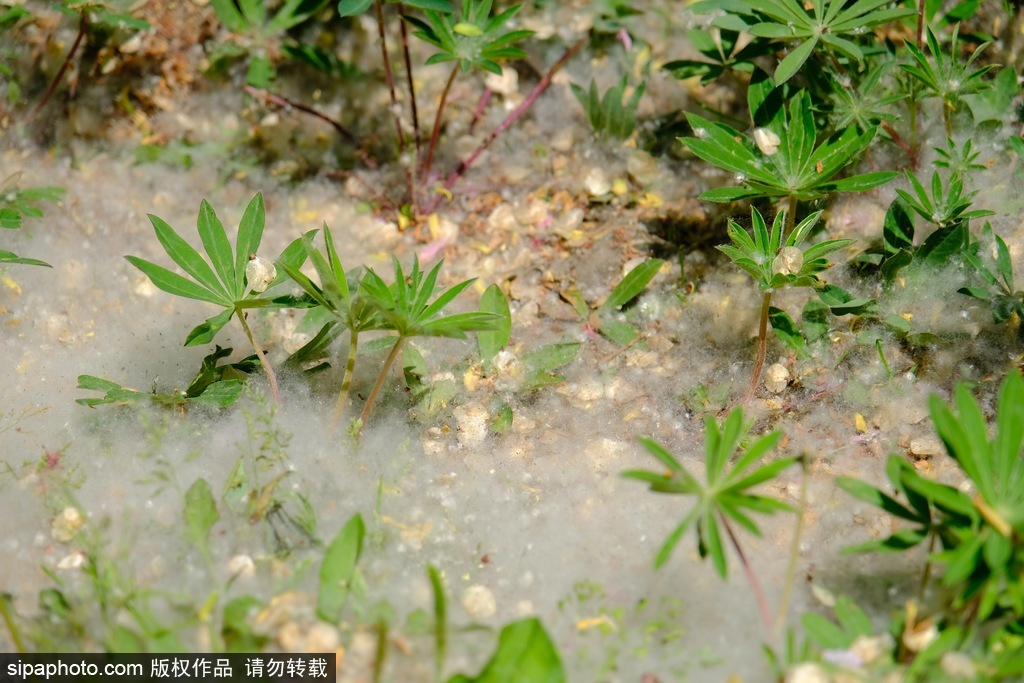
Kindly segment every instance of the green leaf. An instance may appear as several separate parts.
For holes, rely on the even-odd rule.
[[[247,206],[240,222],[236,244],[234,294],[235,299],[241,299],[245,293],[245,269],[252,255],[257,255],[261,241],[265,223],[265,212],[262,193],[257,193]]]
[[[223,296],[208,289],[197,283],[160,266],[134,256],[125,256],[127,260],[146,274],[157,288],[177,296],[205,301],[220,305],[230,305]]]
[[[218,280],[213,270],[197,251],[182,238],[165,222],[157,216],[149,215],[150,220],[154,227],[158,239],[166,252],[177,265],[204,287],[226,299],[230,297],[228,292]]]
[[[210,343],[219,331],[228,323],[235,312],[231,307],[208,319],[193,329],[186,338],[184,346],[192,346]]]
[[[659,271],[664,262],[660,259],[652,258],[645,261],[633,268],[616,286],[606,300],[598,309],[599,313],[623,307],[639,295]]]
[[[511,318],[507,299],[504,293],[498,285],[492,284],[485,291],[481,298],[480,311],[496,316],[493,329],[477,332],[477,341],[481,358],[486,362],[494,358],[498,352],[508,344],[511,334]]]
[[[185,532],[187,538],[198,548],[202,550],[204,554],[208,552],[208,539],[209,533],[213,526],[220,519],[209,483],[204,479],[200,478],[195,481],[185,494],[184,518],[186,527]]]
[[[224,228],[210,204],[204,199],[201,203],[197,223],[197,228],[204,247],[212,262],[214,268],[224,285],[226,293],[234,290],[235,282],[235,272],[232,260],[233,254]]]
[[[789,53],[779,64],[775,72],[774,79],[777,85],[782,85],[792,77],[802,67],[813,51],[819,41],[815,38],[804,42]]]
[[[527,618],[504,626],[501,631],[496,651],[480,673],[474,677],[459,675],[449,679],[449,683],[534,683],[565,683],[566,677],[558,652],[538,618]]]
[[[950,226],[941,227],[931,234],[919,248],[916,255],[918,261],[934,266],[942,266],[949,262],[949,258],[965,249],[968,232],[965,220]]]
[[[373,0],[340,0],[338,7],[339,16],[350,16],[362,14],[373,4]],[[411,1],[405,3],[409,5],[417,6],[416,2]]]
[[[365,534],[365,526],[361,516],[357,513],[347,522],[327,548],[320,570],[317,610],[317,615],[326,622],[336,624],[340,621],[352,582],[355,576]]]

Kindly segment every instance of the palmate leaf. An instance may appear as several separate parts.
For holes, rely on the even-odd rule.
[[[728,463],[748,432],[744,424],[742,408],[733,409],[720,426],[713,417],[707,417],[705,433],[705,482],[700,482],[683,468],[675,457],[659,444],[649,439],[641,439],[641,444],[669,471],[660,473],[641,470],[624,471],[622,476],[647,483],[654,492],[697,496],[696,503],[670,535],[656,557],[655,566],[659,567],[665,563],[684,533],[696,523],[699,553],[703,557],[710,556],[717,572],[725,578],[728,567],[720,528],[731,520],[757,536],[761,531],[744,509],[764,514],[796,510],[787,503],[766,496],[750,493],[749,489],[776,477],[780,472],[797,462],[799,458],[785,458],[756,469],[751,469],[778,444],[782,432],[772,432],[760,438],[742,453],[733,469],[727,470]]]

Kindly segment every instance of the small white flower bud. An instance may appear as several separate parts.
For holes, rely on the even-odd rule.
[[[769,129],[760,126],[753,131],[754,140],[761,152],[768,156],[774,155],[778,150],[778,146],[781,142],[779,136]]]
[[[252,291],[259,293],[264,292],[277,276],[276,268],[272,262],[260,256],[252,256],[246,267],[245,273],[247,282]]]

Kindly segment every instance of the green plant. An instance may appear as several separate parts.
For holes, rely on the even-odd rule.
[[[514,45],[534,34],[528,30],[501,31],[502,27],[518,13],[522,5],[514,5],[492,17],[492,0],[463,0],[461,11],[458,17],[452,12],[425,10],[426,21],[410,16],[403,18],[417,28],[412,34],[441,50],[426,60],[427,65],[452,61],[456,63],[449,75],[439,100],[430,141],[422,167],[424,177],[429,176],[436,146],[440,133],[442,119],[450,88],[459,70],[467,74],[473,66],[500,75],[502,70],[497,61],[504,59],[519,59],[526,56],[526,52]]]
[[[128,3],[121,0],[112,0],[108,2],[101,0],[61,0],[55,7],[65,14],[75,17],[78,21],[78,31],[70,49],[43,96],[29,113],[27,120],[32,122],[53,97],[65,74],[70,67],[83,42],[94,43],[97,47],[108,40],[111,35],[128,30],[144,31],[150,29],[150,23],[130,15],[131,9],[127,8]],[[126,7],[122,12],[120,7]],[[90,71],[84,68],[80,71]]]
[[[641,332],[622,317],[621,311],[637,298],[660,270],[664,263],[662,259],[650,258],[631,269],[613,289],[605,301],[591,310],[580,291],[574,288],[561,293],[562,298],[572,305],[580,319],[593,331],[622,346],[628,346],[640,340]]]
[[[1024,442],[1024,382],[1016,371],[1004,379],[998,401],[995,434],[990,437],[984,414],[966,386],[957,386],[954,399],[956,412],[935,395],[929,400],[933,423],[948,452],[969,479],[974,494],[925,478],[901,457],[891,456],[887,462],[886,473],[898,496],[905,498],[905,503],[855,478],[841,477],[837,484],[854,497],[876,506],[911,525],[887,537],[848,548],[845,552],[902,551],[928,541],[942,543],[942,550],[931,555],[922,575],[922,591],[930,579],[930,565],[935,562],[946,566],[940,583],[953,593],[952,607],[962,624],[985,620],[1000,614],[1019,620],[1024,616],[1024,460],[1020,456]]]
[[[804,249],[799,246],[806,240],[822,212],[817,212],[807,217],[788,234],[784,234],[783,224],[787,222],[785,212],[776,214],[770,232],[760,212],[753,208],[751,212],[753,238],[734,221],[729,221],[727,230],[732,244],[716,247],[728,256],[732,262],[750,275],[762,291],[762,301],[758,342],[758,351],[747,399],[753,396],[759,382],[767,350],[767,330],[771,308],[771,299],[774,291],[786,286],[821,288],[823,284],[816,275],[830,266],[826,256],[851,244],[854,240],[842,239],[827,240]]]
[[[962,254],[963,259],[983,281],[985,287],[969,286],[957,290],[962,294],[989,302],[994,322],[998,324],[1006,322],[1016,316],[1018,323],[1018,337],[1024,336],[1024,296],[1024,292],[1015,290],[1013,270],[1009,250],[1004,240],[992,230],[991,226],[987,221],[982,231],[982,240],[974,240]],[[994,258],[983,258],[983,249],[988,249],[990,243],[994,249]]]
[[[637,86],[627,102],[623,102],[628,80],[624,74],[617,85],[606,91],[603,97],[599,97],[596,82],[592,80],[588,91],[575,84],[571,84],[572,91],[584,110],[592,129],[601,136],[624,140],[630,137],[634,131],[636,110],[646,86],[644,82]]]
[[[766,628],[772,629],[772,620],[765,595],[732,527],[733,522],[758,537],[761,531],[748,513],[772,514],[776,512],[800,512],[796,507],[771,497],[752,493],[750,489],[774,478],[785,469],[798,462],[799,457],[785,457],[760,467],[755,467],[779,442],[783,432],[773,430],[742,449],[732,468],[727,467],[748,433],[750,427],[745,427],[741,407],[730,411],[721,427],[711,415],[705,419],[705,479],[703,483],[683,468],[679,461],[662,446],[650,439],[642,438],[641,443],[668,471],[631,470],[624,472],[623,476],[648,483],[651,490],[660,493],[695,496],[697,502],[664,543],[655,560],[655,567],[660,567],[666,562],[681,538],[692,526],[696,526],[699,553],[703,558],[710,556],[717,573],[725,579],[728,571],[724,537],[732,545],[755,592]]]
[[[947,186],[937,171],[933,171],[930,184],[930,192],[915,174],[905,171],[905,176],[913,189],[913,194],[901,188],[895,190],[909,207],[938,228],[948,228],[955,225],[965,225],[971,219],[993,215],[994,212],[987,210],[968,210],[977,191],[965,193],[963,176],[958,173],[952,173]]]
[[[772,45],[763,40],[753,40],[739,49],[741,32],[722,28],[716,34],[700,29],[688,29],[687,34],[690,44],[704,56],[707,60],[674,60],[665,64],[663,68],[671,73],[675,78],[683,80],[699,76],[702,84],[707,84],[724,75],[734,72],[752,74],[756,68],[754,60],[773,51]]]
[[[19,229],[22,225],[25,217],[42,217],[42,211],[37,205],[43,201],[58,202],[65,192],[59,187],[47,186],[19,189],[16,184],[22,173],[14,173],[4,179],[0,186],[0,229]],[[10,251],[0,249],[0,264],[6,263],[45,266],[49,268],[49,264],[37,259],[21,257]]]
[[[853,127],[847,128],[818,144],[810,94],[801,90],[789,100],[788,112],[781,102],[781,92],[763,72],[756,72],[748,91],[748,103],[755,129],[749,137],[722,123],[714,123],[695,114],[687,114],[696,136],[678,140],[700,158],[735,174],[741,185],[713,189],[703,193],[700,198],[717,202],[727,202],[756,197],[788,197],[789,230],[793,229],[798,201],[817,199],[833,192],[863,191],[884,184],[896,176],[894,172],[876,171],[840,179],[833,178],[863,153],[875,136],[876,128],[860,133]]]
[[[794,0],[732,0],[724,4],[719,0],[706,0],[693,5],[692,12],[701,13],[723,8],[728,12],[711,22],[722,29],[745,32],[757,37],[786,41],[800,41],[776,67],[775,79],[778,84],[785,83],[796,74],[820,44],[837,66],[836,52],[853,61],[864,61],[864,53],[852,38],[867,33],[868,29],[913,15],[914,9],[884,6],[891,4],[889,0],[859,0],[852,4],[842,0],[811,0],[805,3]]]
[[[104,393],[100,398],[77,398],[76,403],[90,407],[108,404],[122,405],[145,402],[166,406],[188,406],[193,404],[223,407],[233,405],[241,395],[245,379],[259,367],[259,359],[253,355],[234,363],[219,365],[218,361],[231,355],[232,348],[224,349],[217,345],[215,351],[204,358],[200,370],[187,388],[183,391],[166,394],[155,391],[148,393],[125,387],[112,381],[89,375],[79,375],[77,388]]]
[[[929,27],[926,32],[931,61],[918,46],[905,40],[905,46],[915,62],[911,64],[901,64],[900,68],[909,73],[922,88],[919,97],[940,99],[946,136],[952,138],[952,124],[951,115],[956,109],[963,96],[978,92],[990,86],[981,78],[997,66],[987,65],[972,70],[974,63],[988,45],[984,43],[976,48],[966,61],[961,62],[958,53],[958,41],[959,23],[954,28],[948,51],[942,48],[934,31]]]
[[[268,4],[262,0],[211,0],[211,4],[222,24],[234,35],[231,41],[218,45],[211,59],[214,70],[218,67],[218,62],[245,56],[249,58],[246,78],[249,85],[265,89],[276,76],[274,60],[281,50],[279,35],[299,25],[321,10],[330,0],[285,0],[271,16],[268,12]],[[302,53],[300,45],[296,53]]]
[[[346,329],[349,331],[349,348],[342,385],[332,419],[332,425],[336,425],[340,420],[348,399],[357,356],[360,332],[383,328],[386,324],[377,311],[360,292],[361,274],[344,271],[329,228],[325,225],[323,229],[326,257],[314,248],[311,238],[303,238],[304,248],[319,277],[321,285],[316,285],[295,266],[283,264],[284,270],[331,319],[300,353],[307,353],[313,349],[326,347]]]
[[[269,362],[254,338],[246,317],[246,309],[295,306],[297,302],[291,297],[267,298],[258,295],[285,279],[285,273],[278,274],[272,263],[257,255],[265,223],[265,213],[262,194],[257,194],[249,203],[240,222],[234,254],[224,228],[210,204],[203,199],[198,215],[197,228],[209,261],[161,219],[153,214],[149,215],[158,239],[168,255],[189,277],[183,276],[156,264],[134,256],[125,256],[127,260],[142,271],[159,289],[178,296],[209,302],[225,309],[192,330],[186,338],[185,346],[207,343],[236,315],[267,375],[275,401],[280,401],[276,376]],[[297,267],[306,259],[301,239],[297,239],[279,256],[279,262]]]
[[[396,332],[394,343],[366,402],[357,430],[367,423],[376,399],[391,368],[407,340],[417,336],[434,337],[464,338],[467,331],[491,331],[499,329],[500,314],[478,311],[442,316],[443,309],[468,287],[475,279],[466,280],[442,292],[432,300],[437,287],[437,277],[444,262],[440,262],[425,275],[420,269],[418,258],[414,259],[411,271],[406,274],[397,258],[393,257],[395,281],[390,287],[369,267],[361,282],[360,292],[377,312],[382,320],[382,328]]]

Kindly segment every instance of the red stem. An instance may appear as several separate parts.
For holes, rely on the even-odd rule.
[[[414,143],[418,154],[420,143],[420,131],[418,117],[418,108],[413,81],[412,66],[408,42],[408,36],[403,3],[399,3],[398,8],[400,19],[400,27],[403,50],[403,56],[407,79],[407,86],[410,98],[414,132]]]
[[[485,109],[493,93],[493,91],[488,88],[483,92],[475,109],[469,128],[469,134],[473,133],[477,124],[482,116]]]
[[[482,153],[506,130],[526,112],[550,84],[553,76],[564,66],[566,62],[580,50],[589,38],[585,36],[571,46],[549,70],[525,100],[503,120],[501,124],[485,139],[471,155],[461,162],[449,176],[444,185],[445,189],[450,190]],[[442,195],[438,194],[432,200],[425,209],[425,213],[430,214],[435,210],[442,199]]]
[[[272,103],[287,108],[292,108],[311,115],[329,124],[344,138],[353,145],[358,146],[358,142],[355,136],[339,122],[312,108],[280,95],[273,94],[265,90],[256,88],[246,84],[245,89],[251,96],[263,98],[265,102]]]
[[[723,515],[719,515],[722,526],[725,528],[728,535],[744,569],[746,575],[754,591],[758,604],[760,613],[766,629],[766,632],[770,637],[773,633],[773,625],[770,610],[762,587],[740,546],[729,523]]]
[[[424,162],[422,172],[424,178],[428,178],[432,165],[433,158],[440,132],[441,124],[446,103],[451,88],[459,69],[459,65],[456,63],[447,81],[440,97],[430,141]]]
[[[69,52],[47,90],[41,100],[31,112],[27,120],[29,122],[33,121],[37,115],[52,97],[68,68],[82,41],[85,36],[88,25],[87,11],[83,10],[80,15],[80,21],[78,33],[72,46]]]
[[[388,85],[396,131],[399,159],[399,163],[406,146],[405,137],[403,133],[392,67],[386,44],[386,34],[384,24],[382,0],[376,0],[375,5],[382,56],[385,69],[386,80]],[[405,171],[406,177],[408,200],[412,203],[415,199],[415,195],[413,175],[410,168],[406,167]]]

